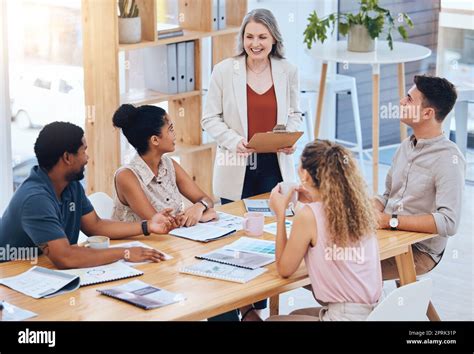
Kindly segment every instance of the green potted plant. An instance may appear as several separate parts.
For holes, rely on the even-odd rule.
[[[119,26],[119,43],[126,44],[137,43],[141,41],[141,20],[139,16],[139,9],[137,5],[134,0],[118,0],[119,16],[118,22]]]
[[[313,42],[320,41],[323,43],[327,37],[327,30],[332,26],[333,32],[337,24],[340,34],[344,35],[348,35],[348,51],[369,52],[374,50],[374,39],[380,37],[384,32],[386,35],[386,39],[391,50],[393,50],[392,30],[397,29],[403,39],[407,41],[408,35],[405,25],[413,29],[413,23],[409,16],[405,13],[399,13],[396,21],[388,9],[381,8],[378,4],[378,0],[360,0],[359,13],[334,13],[322,18],[317,15],[316,11],[313,11],[308,18],[308,24],[304,33],[304,41],[309,49],[311,49]]]

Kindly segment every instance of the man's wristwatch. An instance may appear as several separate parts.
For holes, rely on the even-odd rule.
[[[205,209],[204,212],[205,212],[209,209],[209,205],[206,201],[202,200],[200,200],[199,203],[202,203],[200,204],[204,205]]]
[[[397,230],[397,228],[399,224],[398,215],[396,214],[392,214],[392,216],[390,220],[389,221],[389,225],[391,230]]]
[[[150,234],[149,230],[148,229],[148,222],[147,220],[143,220],[141,223],[142,231],[145,236],[149,236]]]

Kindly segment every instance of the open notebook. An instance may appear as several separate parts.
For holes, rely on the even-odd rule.
[[[258,268],[252,270],[234,266],[205,260],[204,260],[192,265],[183,267],[180,272],[199,276],[235,282],[241,283],[245,283],[253,279],[267,271],[267,268]]]
[[[135,269],[123,263],[124,262],[117,261],[117,262],[105,265],[93,267],[65,270],[59,271],[59,272],[80,277],[80,286],[84,286],[107,282],[141,275],[145,274],[143,272]]]
[[[265,256],[260,254],[240,251],[230,250],[223,248],[204,254],[196,256],[197,259],[202,259],[243,268],[250,269],[254,269],[259,268],[274,262],[274,258]]]

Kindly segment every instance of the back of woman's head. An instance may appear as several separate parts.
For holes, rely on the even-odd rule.
[[[166,111],[159,107],[146,105],[138,107],[135,107],[130,104],[125,104],[120,106],[114,114],[113,119],[114,126],[122,129],[123,133],[129,142],[137,151],[141,155],[145,154],[149,148],[149,138],[155,135],[160,136],[162,128],[167,122]]]
[[[359,171],[350,151],[342,146],[326,140],[317,140],[306,145],[301,157],[302,168],[308,172],[320,194],[323,203],[332,242],[340,247],[356,243],[364,236],[374,234],[376,227],[376,220],[365,182]]]

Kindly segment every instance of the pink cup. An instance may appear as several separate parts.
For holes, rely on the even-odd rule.
[[[244,219],[242,223],[244,231],[247,236],[260,236],[263,234],[264,224],[264,215],[263,213],[255,212],[249,212],[244,214]]]

